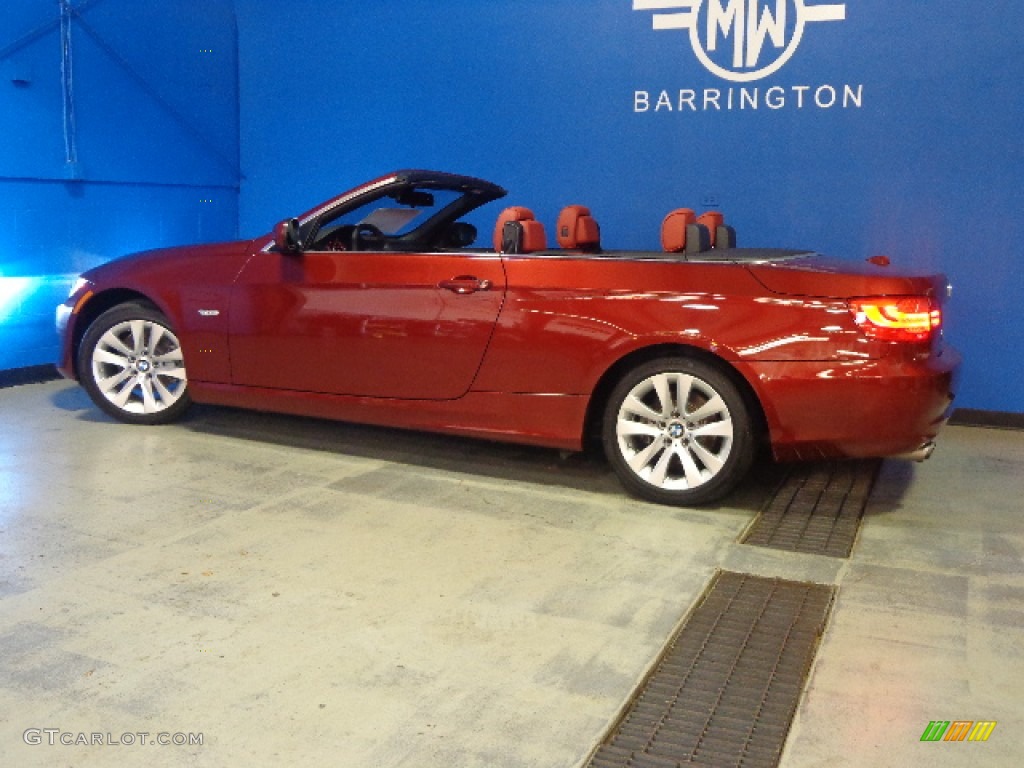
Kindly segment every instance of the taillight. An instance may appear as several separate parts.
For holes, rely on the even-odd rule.
[[[939,329],[942,321],[941,310],[938,304],[928,297],[869,297],[849,300],[849,306],[856,323],[867,336],[881,340],[905,342],[922,341],[928,340],[934,331]]]

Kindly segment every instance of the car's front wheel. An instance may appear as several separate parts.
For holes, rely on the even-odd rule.
[[[102,410],[121,421],[134,424],[155,424],[168,422],[180,417],[191,403],[181,346],[166,317],[152,306],[132,303],[117,306],[100,315],[88,328],[79,347],[78,367],[79,379],[92,399]]]
[[[614,389],[606,406],[603,427],[604,448],[610,463],[628,490],[643,498],[660,503],[683,505],[703,504],[719,498],[733,489],[749,469],[755,448],[749,409],[736,384],[718,368],[702,361],[685,357],[658,359],[639,366],[623,377]]]

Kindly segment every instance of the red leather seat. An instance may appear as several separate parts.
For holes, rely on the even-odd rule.
[[[724,217],[720,212],[714,211],[710,211],[700,215],[697,219],[697,223],[706,227],[708,231],[709,235],[710,244],[712,248],[716,247],[716,241],[718,228],[724,225]]]
[[[546,235],[542,224],[536,220],[532,211],[526,207],[517,206],[505,209],[498,217],[493,236],[494,248],[496,252],[513,253],[528,253],[545,250],[547,246]]]
[[[695,212],[691,209],[682,208],[670,212],[663,221],[661,233],[661,239],[663,250],[670,253],[678,253],[686,251],[688,231],[689,227],[696,224],[697,220]]]
[[[736,234],[733,228],[725,224],[724,217],[719,211],[709,211],[698,217],[697,223],[703,225],[707,228],[711,247],[717,249],[727,249],[736,247]]]
[[[557,242],[562,249],[579,250],[590,252],[596,252],[600,250],[600,228],[587,207],[579,205],[571,205],[564,208],[559,215],[557,223]]]

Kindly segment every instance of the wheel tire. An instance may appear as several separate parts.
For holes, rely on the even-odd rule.
[[[732,490],[748,471],[754,455],[755,443],[750,410],[738,388],[726,374],[711,364],[685,357],[671,357],[652,361],[639,366],[623,377],[612,391],[604,413],[603,443],[606,456],[625,487],[637,496],[659,503],[684,506],[702,504],[718,499]]]
[[[91,398],[104,412],[125,423],[148,425],[167,423],[180,417],[191,403],[181,346],[166,317],[152,306],[131,303],[117,306],[100,315],[88,328],[79,346],[78,365],[79,379]]]

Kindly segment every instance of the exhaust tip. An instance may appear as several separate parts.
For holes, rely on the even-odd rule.
[[[926,460],[931,456],[935,449],[936,445],[935,441],[927,441],[915,450],[893,457],[898,459],[918,462],[922,462]]]

